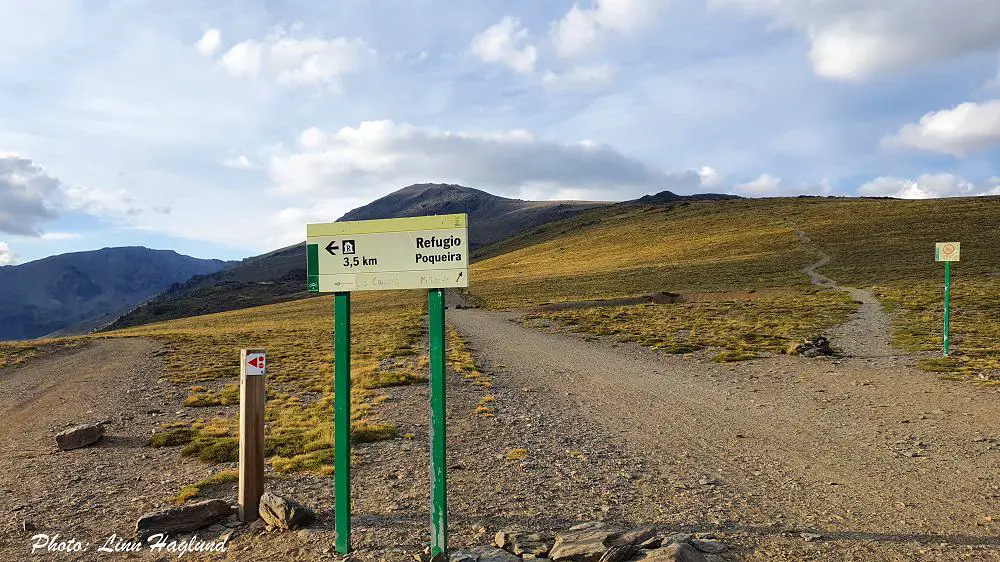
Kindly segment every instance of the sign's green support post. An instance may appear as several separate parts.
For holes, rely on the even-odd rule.
[[[446,477],[446,404],[445,393],[446,384],[445,375],[445,301],[443,289],[431,289],[428,293],[428,308],[431,374],[430,379],[430,439],[431,443],[430,458],[430,506],[432,538],[431,543],[431,554],[447,553],[447,500]]]
[[[335,546],[337,553],[346,554],[350,552],[351,499],[350,480],[351,422],[350,405],[351,391],[350,366],[350,292],[336,292],[335,297],[335,335],[334,339],[335,355],[335,410],[334,414],[335,438]]]
[[[945,265],[944,307],[944,319],[943,354],[946,358],[949,354],[950,332],[950,304],[951,282],[951,262],[946,260]]]
[[[445,289],[469,287],[469,257],[468,218],[466,214],[454,214],[314,224],[306,225],[306,285],[309,293],[334,293],[335,337],[334,429],[335,449],[335,546],[338,554],[350,554],[351,495],[350,484],[351,423],[350,404],[351,391],[350,370],[350,292],[370,291],[420,289],[428,291],[430,358],[430,479],[431,549],[433,554],[447,553],[446,428],[445,370],[446,352],[445,325]]]

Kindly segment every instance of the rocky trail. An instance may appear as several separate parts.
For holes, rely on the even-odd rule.
[[[837,328],[831,333],[831,337],[837,342],[842,354],[855,358],[878,359],[890,358],[894,355],[891,346],[891,320],[876,297],[867,289],[840,286],[837,282],[816,271],[828,263],[831,258],[814,244],[804,232],[797,229],[796,233],[802,243],[819,254],[820,259],[804,269],[813,284],[848,293],[855,302],[859,303],[859,309],[848,322]]]

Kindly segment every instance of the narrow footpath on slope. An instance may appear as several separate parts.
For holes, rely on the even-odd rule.
[[[820,255],[820,259],[804,269],[813,284],[848,293],[855,302],[859,303],[859,308],[849,321],[835,329],[831,334],[831,338],[844,354],[853,358],[886,359],[893,356],[891,345],[891,320],[879,301],[869,290],[842,286],[835,281],[821,274],[816,270],[828,264],[831,258],[824,252],[801,230],[796,230],[797,235],[802,243]]]

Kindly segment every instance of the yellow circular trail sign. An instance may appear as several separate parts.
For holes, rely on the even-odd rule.
[[[942,242],[940,243],[936,243],[935,252],[935,260],[941,262],[956,262],[960,261],[960,242]]]

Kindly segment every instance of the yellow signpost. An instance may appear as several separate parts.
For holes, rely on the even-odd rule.
[[[445,215],[307,225],[308,274],[307,287],[310,292],[327,292],[468,287],[468,236],[466,214]]]
[[[447,553],[447,527],[445,385],[445,288],[468,287],[469,250],[466,214],[445,215],[307,225],[307,291],[317,293],[335,293],[335,403],[334,407],[335,443],[335,523],[337,552],[345,554],[350,551],[350,293],[356,291],[411,289],[427,289],[430,355],[430,477],[432,554]]]
[[[960,242],[942,242],[935,245],[935,260],[939,262],[945,262],[944,309],[943,350],[943,355],[947,357],[949,353],[950,341],[950,304],[951,282],[951,262],[956,262],[960,261]]]

